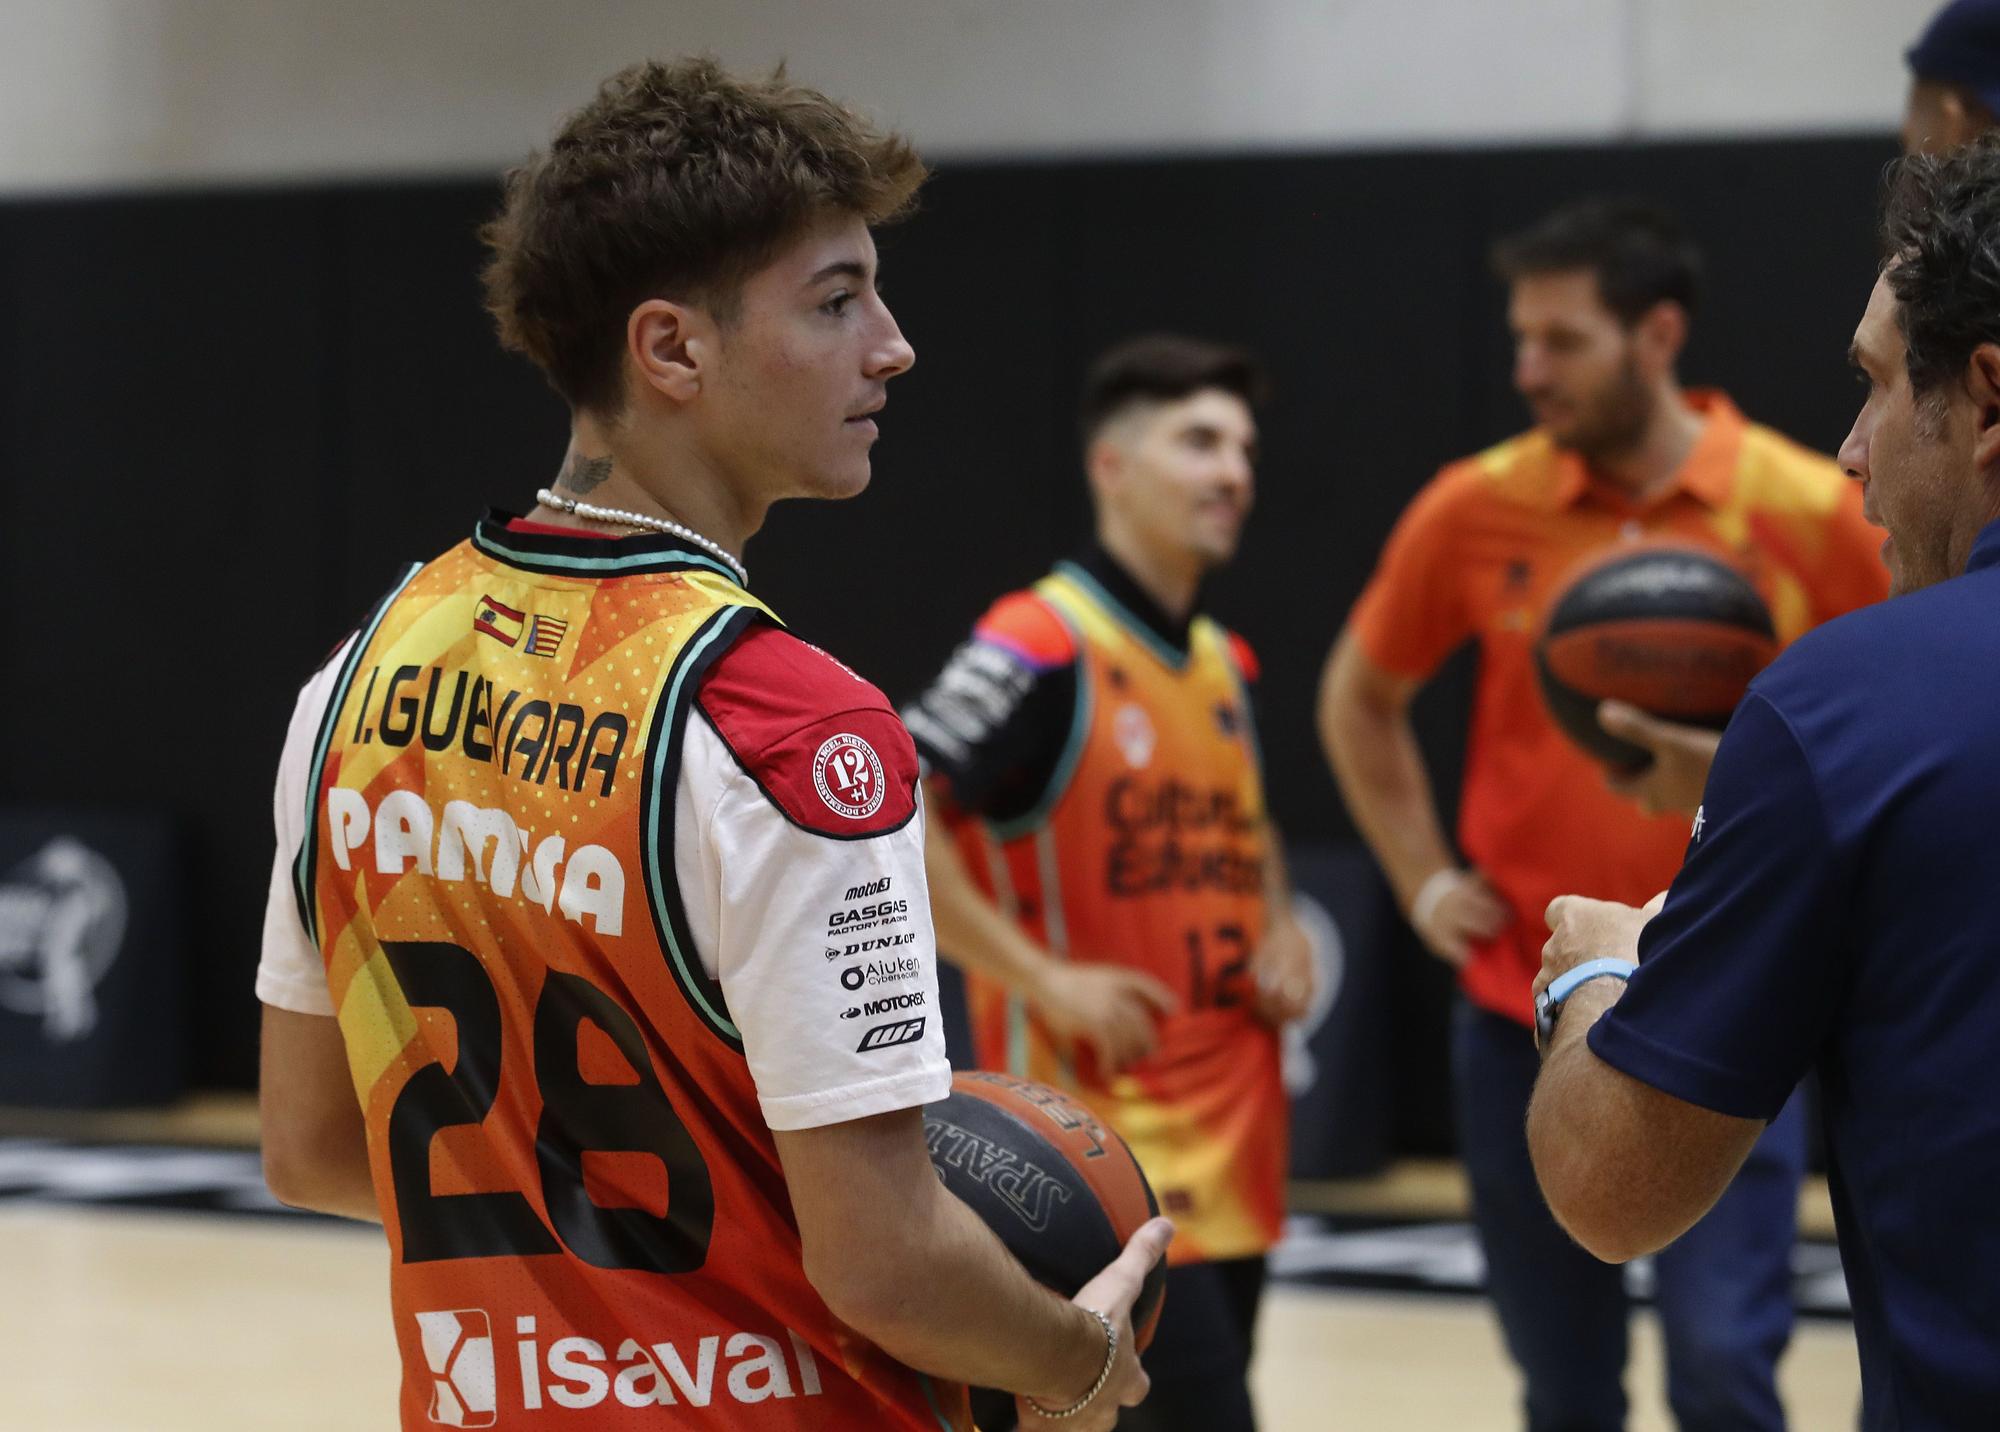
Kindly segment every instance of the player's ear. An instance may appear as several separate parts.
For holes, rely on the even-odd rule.
[[[1965,385],[1972,404],[1974,455],[1978,467],[1985,473],[2000,467],[2000,345],[1989,343],[1976,347],[1968,362],[1965,377]]]
[[[1118,487],[1125,467],[1125,453],[1119,443],[1106,434],[1101,434],[1090,440],[1085,452],[1085,464],[1088,483],[1094,497],[1100,502]]]
[[[637,380],[675,402],[687,402],[699,393],[702,379],[701,364],[712,346],[706,341],[707,320],[694,309],[657,297],[637,305],[628,316],[626,354],[634,369]]]
[[[1657,363],[1668,368],[1676,361],[1688,338],[1689,324],[1687,310],[1673,300],[1663,300],[1652,307],[1639,319],[1639,337]]]
[[[1939,121],[1937,125],[1943,149],[1947,151],[1957,148],[1973,139],[1982,127],[1971,111],[1963,95],[1953,87],[1945,86],[1939,98]]]

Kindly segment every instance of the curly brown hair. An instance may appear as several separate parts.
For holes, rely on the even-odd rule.
[[[530,357],[571,407],[614,416],[623,405],[622,360],[626,318],[639,303],[656,296],[702,305],[725,324],[734,318],[742,283],[806,227],[826,214],[852,214],[875,226],[905,214],[928,171],[910,144],[817,92],[788,82],[782,66],[767,78],[739,79],[708,56],[630,66],[604,82],[595,98],[566,119],[549,148],[507,173],[502,211],[479,231],[493,255],[483,274],[487,304],[504,347]]]
[[[1896,299],[1910,383],[1916,397],[1936,401],[1946,383],[1962,377],[1975,348],[2000,341],[2000,134],[1989,133],[1945,157],[1911,156],[1893,161],[1885,171],[1880,234],[1884,277]]]

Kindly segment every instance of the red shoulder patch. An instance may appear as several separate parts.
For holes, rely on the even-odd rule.
[[[1073,632],[1047,603],[1031,591],[1018,591],[1003,596],[993,604],[975,626],[974,638],[1003,646],[1037,671],[1066,666],[1077,660],[1078,652]]]
[[[1227,633],[1231,654],[1244,681],[1254,685],[1261,677],[1261,664],[1253,649],[1246,639],[1231,629]]]
[[[753,627],[710,667],[697,694],[697,703],[742,767],[790,822],[836,839],[869,837],[898,829],[915,815],[919,764],[912,740],[882,693],[829,654],[778,628]]]

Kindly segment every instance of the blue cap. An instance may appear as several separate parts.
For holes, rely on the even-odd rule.
[[[1953,0],[1940,11],[1905,57],[1916,79],[1956,85],[1975,95],[1988,110],[2000,115],[2000,0]]]

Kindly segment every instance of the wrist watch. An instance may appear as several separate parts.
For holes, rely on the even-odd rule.
[[[1553,1037],[1555,1024],[1569,996],[1582,985],[1592,980],[1607,977],[1626,981],[1638,966],[1629,960],[1608,957],[1590,960],[1571,969],[1556,978],[1536,997],[1534,1015],[1537,1046],[1545,1051]]]

